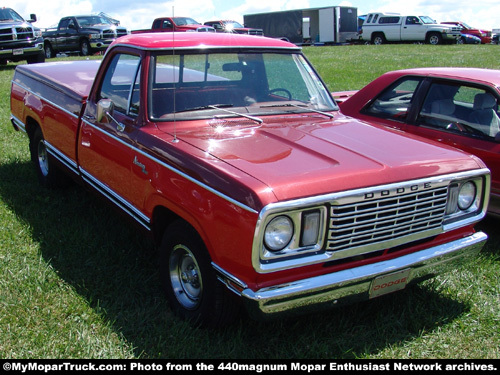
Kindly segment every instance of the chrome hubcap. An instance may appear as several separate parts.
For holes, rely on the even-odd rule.
[[[203,290],[201,275],[197,261],[191,251],[186,247],[182,245],[179,245],[174,248],[170,257],[169,265],[170,277],[173,290],[176,297],[180,304],[186,309],[191,310],[197,308],[200,303]]]

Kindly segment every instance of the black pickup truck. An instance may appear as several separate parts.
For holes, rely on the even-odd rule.
[[[16,62],[25,60],[29,63],[34,63],[43,62],[45,59],[43,51],[43,40],[41,30],[34,27],[31,23],[36,21],[36,14],[30,14],[30,20],[24,20],[17,12],[10,8],[1,8],[0,10],[0,65],[5,65],[8,61],[12,61]]]
[[[128,32],[126,28],[118,26],[108,18],[100,15],[82,15],[80,16],[70,16],[62,18],[57,27],[48,29],[43,33],[45,56],[47,58],[53,57],[59,52],[78,52],[84,56],[106,50],[112,41],[121,36],[127,35]]]

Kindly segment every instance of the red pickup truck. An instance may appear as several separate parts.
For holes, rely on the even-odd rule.
[[[158,246],[161,280],[172,309],[182,317],[209,326],[228,323],[242,305],[256,318],[276,317],[375,297],[401,289],[443,271],[456,269],[462,261],[475,257],[488,237],[472,226],[485,215],[490,183],[489,171],[479,159],[457,150],[342,115],[321,79],[297,46],[279,40],[241,35],[210,33],[183,33],[174,38],[161,34],[128,35],[112,43],[102,61],[57,62],[16,67],[11,88],[11,117],[14,127],[28,134],[32,159],[42,186],[56,186],[66,174],[108,199],[150,234]]]
[[[132,30],[132,34],[144,33],[157,32],[215,32],[216,30],[212,27],[207,25],[203,25],[199,23],[193,19],[188,17],[162,17],[154,20],[151,29]]]

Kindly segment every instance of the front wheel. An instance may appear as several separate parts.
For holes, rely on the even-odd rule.
[[[164,236],[160,250],[160,276],[162,285],[170,305],[175,314],[181,318],[192,322],[200,326],[213,327],[221,326],[231,322],[236,316],[238,311],[237,306],[228,289],[217,279],[210,257],[202,240],[195,230],[188,224],[182,221],[177,221],[170,226]]]
[[[433,45],[437,45],[442,43],[442,36],[438,33],[431,33],[427,38],[427,43]]]

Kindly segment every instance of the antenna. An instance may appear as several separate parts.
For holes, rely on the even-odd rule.
[[[177,139],[176,130],[176,92],[175,71],[175,31],[173,31],[172,34],[172,72],[173,80],[172,78],[173,90],[173,110],[174,132],[174,138],[171,143],[177,143],[180,141]],[[174,17],[175,13],[175,8],[176,7],[172,6],[172,17]],[[180,80],[180,71],[179,71],[178,75]],[[180,65],[179,68],[180,69]]]

